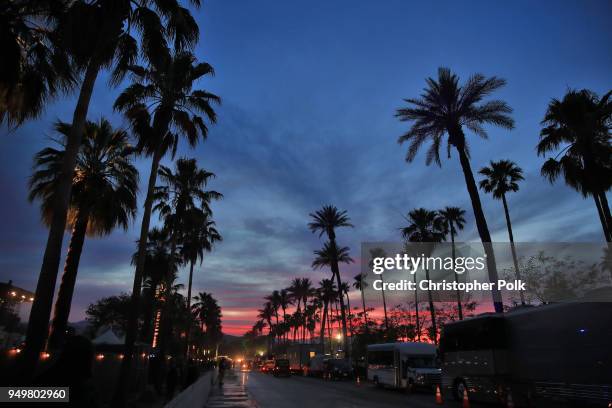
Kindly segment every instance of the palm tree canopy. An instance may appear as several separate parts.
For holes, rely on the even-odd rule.
[[[295,300],[305,303],[308,297],[312,296],[314,293],[311,280],[308,278],[294,278],[289,288],[287,288],[287,293]]]
[[[178,159],[175,164],[175,172],[162,165],[159,171],[159,177],[164,185],[155,187],[154,198],[156,203],[154,210],[158,212],[160,217],[166,221],[170,226],[186,225],[184,221],[188,211],[201,207],[205,215],[212,215],[209,203],[213,200],[220,200],[223,195],[215,191],[206,191],[205,187],[210,179],[215,177],[214,173],[198,168],[196,159]],[[197,213],[192,213],[191,216],[197,217]]]
[[[67,227],[73,225],[80,210],[87,211],[89,215],[88,226],[88,233],[92,235],[104,235],[110,233],[116,226],[126,229],[136,213],[138,182],[138,172],[132,162],[134,148],[129,144],[128,134],[122,130],[115,130],[106,119],[102,119],[97,123],[88,121],[76,162]],[[35,157],[35,170],[30,179],[29,201],[40,199],[43,222],[49,226],[51,220],[54,194],[60,179],[64,153],[64,149],[49,148],[42,149]],[[54,128],[60,137],[57,141],[61,147],[65,147],[71,127],[69,123],[57,122]]]
[[[358,290],[364,290],[368,285],[363,274],[359,274],[355,276],[354,277],[353,287]]]
[[[337,296],[337,292],[335,284],[332,279],[322,279],[319,283],[318,294],[322,302],[326,303],[334,300]]]
[[[216,123],[216,114],[211,104],[220,103],[220,98],[212,93],[199,89],[193,89],[197,81],[206,76],[214,75],[214,69],[207,63],[198,63],[194,55],[184,51],[179,51],[172,54],[168,52],[161,55],[158,61],[152,62],[147,68],[140,66],[133,66],[129,68],[133,76],[133,83],[124,90],[115,101],[114,108],[119,111],[124,112],[139,137],[139,146],[145,153],[150,154],[156,150],[159,142],[163,142],[175,152],[179,134],[185,136],[191,146],[195,146],[200,138],[206,139],[208,132],[205,118],[212,123]],[[151,108],[153,115],[148,112]]]
[[[312,263],[312,267],[317,269],[326,266],[330,266],[335,259],[339,263],[350,263],[354,262],[352,258],[349,255],[350,248],[346,247],[342,247],[338,248],[334,242],[327,241],[321,250],[315,250],[314,253],[316,256],[315,260]]]
[[[59,19],[65,12],[70,2],[66,0],[14,0],[0,2],[0,49],[2,53],[2,63],[0,67],[0,123],[6,122],[9,126],[22,124],[26,120],[37,117],[42,111],[47,100],[60,92],[69,90],[76,84],[74,73],[66,52],[54,40],[54,35]]]
[[[540,133],[540,140],[537,146],[538,155],[543,156],[550,152],[558,151],[557,155],[548,159],[541,168],[541,172],[552,184],[562,173],[567,184],[581,193],[585,196],[594,191],[607,191],[612,185],[612,147],[610,130],[612,123],[612,111],[611,90],[600,99],[594,92],[584,89],[579,91],[573,90],[568,91],[562,100],[552,99],[542,122],[543,128]]]
[[[345,209],[341,211],[333,205],[325,205],[321,209],[309,214],[313,221],[308,224],[308,228],[314,233],[319,232],[320,237],[326,232],[331,241],[335,239],[335,229],[339,227],[353,227]]]
[[[205,252],[211,252],[215,243],[223,241],[222,237],[216,228],[216,224],[211,218],[211,214],[204,211],[199,208],[192,208],[185,213],[184,220],[183,233],[181,243],[181,255],[185,261],[195,262],[199,259],[202,262]]]
[[[427,141],[431,141],[431,145],[426,154],[426,165],[434,162],[441,166],[439,151],[442,144],[444,135],[448,133],[447,147],[449,154],[451,145],[467,151],[467,144],[462,130],[463,126],[477,135],[485,139],[489,136],[482,125],[493,124],[508,129],[512,129],[514,125],[513,119],[508,115],[513,111],[504,101],[496,100],[481,102],[484,98],[505,85],[505,80],[494,76],[487,78],[481,74],[476,74],[469,78],[463,85],[459,85],[459,77],[447,68],[438,68],[438,79],[430,78],[426,80],[427,86],[419,98],[412,98],[404,99],[408,106],[397,110],[396,116],[402,121],[412,122],[411,128],[399,138],[398,143],[410,142],[406,158],[407,162],[412,162],[421,146]]]
[[[409,225],[401,229],[402,237],[410,242],[420,242],[424,243],[435,242],[440,242],[445,239],[444,226],[443,220],[440,216],[437,211],[431,211],[424,208],[418,208],[409,212],[407,218]]]
[[[501,199],[507,192],[515,192],[519,190],[518,182],[524,179],[522,169],[513,162],[509,160],[500,160],[496,162],[491,161],[489,167],[484,167],[478,172],[482,175],[486,177],[480,181],[479,186],[487,193],[492,193],[494,198]]]
[[[465,217],[465,211],[458,207],[446,207],[438,212],[440,216],[445,227],[449,229],[449,231],[445,231],[446,234],[452,231],[453,235],[455,234],[457,230],[463,230],[466,222]]]
[[[191,311],[194,317],[198,319],[206,327],[206,331],[210,334],[221,336],[221,309],[216,301],[211,294],[204,292],[200,292],[198,295],[194,296],[195,303],[191,306]]]
[[[156,287],[159,283],[168,280],[167,275],[175,276],[178,271],[178,266],[180,263],[180,259],[176,253],[175,258],[171,263],[170,240],[168,230],[159,228],[153,228],[148,235],[145,259],[145,270],[144,268],[145,277],[149,280],[149,284],[152,288]],[[138,253],[137,252],[132,255],[132,264],[136,263]]]

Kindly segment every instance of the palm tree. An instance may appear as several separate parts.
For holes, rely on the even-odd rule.
[[[304,305],[304,311],[305,309],[309,298],[314,295],[314,290],[312,286],[312,282],[307,278],[295,278],[292,282],[291,286],[288,288],[288,292],[293,299],[297,301],[297,307],[296,311],[300,313],[298,314],[302,317],[304,316],[301,313],[301,305]],[[305,325],[302,326],[302,337],[306,336],[305,335]],[[278,306],[280,306],[280,300],[281,299],[277,298]],[[303,320],[302,323],[306,323]]]
[[[152,341],[152,324],[154,317],[154,312],[157,307],[156,301],[161,295],[158,290],[163,282],[167,281],[169,276],[175,276],[178,270],[177,265],[181,262],[178,258],[178,254],[175,254],[175,259],[171,259],[169,231],[163,228],[154,228],[149,232],[147,242],[145,266],[144,283],[148,288],[148,292],[149,300],[145,303],[149,308],[144,314],[145,318],[143,319],[142,336],[143,342]],[[132,264],[134,265],[137,259],[137,252],[132,255]]]
[[[0,123],[5,123],[10,126],[22,124],[26,120],[37,117],[43,110],[47,101],[61,91],[67,90],[74,85],[73,73],[65,51],[53,41],[53,34],[58,22],[70,2],[63,0],[41,0],[37,1],[21,0],[0,2],[0,33],[3,64],[0,68]]]
[[[211,103],[221,101],[217,96],[202,90],[192,90],[195,81],[214,72],[211,66],[205,63],[197,63],[194,56],[185,52],[178,52],[173,55],[166,53],[155,61],[146,69],[142,67],[130,67],[137,81],[125,89],[115,102],[115,109],[124,112],[131,122],[134,129],[140,137],[140,145],[147,154],[153,154],[140,232],[139,251],[132,291],[132,308],[130,312],[128,328],[126,335],[126,343],[120,381],[125,381],[128,375],[137,327],[138,304],[145,257],[146,240],[149,227],[156,181],[160,160],[169,147],[175,147],[178,135],[186,136],[190,145],[195,146],[200,138],[205,139],[208,132],[204,119],[193,112],[202,113],[213,124],[217,119]],[[149,108],[153,113],[153,119],[149,113]]]
[[[338,210],[335,206],[329,205],[325,205],[321,209],[309,214],[313,221],[308,224],[309,229],[314,233],[319,232],[319,236],[326,234],[329,240],[330,248],[337,249],[336,240],[336,236],[335,229],[342,227],[353,227],[345,210]],[[345,354],[346,359],[350,359],[350,353],[347,332],[346,315],[343,297],[340,297],[340,302],[342,325],[342,330]],[[336,277],[336,283],[339,289],[342,285],[339,267],[339,262],[343,262],[333,256],[337,255],[333,251],[331,253],[330,264],[332,275]]]
[[[579,91],[573,90],[568,91],[562,100],[552,99],[542,122],[543,128],[540,133],[540,140],[537,146],[538,156],[544,156],[549,152],[558,151],[557,155],[548,159],[541,168],[541,172],[552,184],[562,173],[566,184],[578,191],[585,197],[593,196],[607,242],[612,242],[612,219],[606,193],[612,186],[612,144],[610,140],[610,132],[612,120],[612,91],[608,92],[600,99],[594,92],[584,89]]]
[[[350,301],[349,294],[350,290],[350,286],[347,282],[343,282],[339,292],[339,296],[346,296],[348,313],[349,331],[352,338],[353,334],[352,319]]]
[[[205,292],[201,292],[193,298],[197,303],[194,303],[191,308],[192,315],[200,322],[200,329],[205,335],[206,342],[205,347],[208,348],[215,347],[222,338],[221,321],[221,309],[216,301],[211,294]],[[255,325],[260,332],[264,326],[262,320]]]
[[[452,246],[452,255],[453,263],[456,258],[455,236],[457,235],[457,231],[463,230],[466,221],[464,217],[465,211],[458,207],[445,207],[444,209],[439,211],[439,215],[445,227],[445,233],[450,234]],[[457,304],[459,320],[463,320],[463,314],[460,291],[457,288]],[[458,277],[456,273],[454,273],[454,279],[458,284]]]
[[[361,294],[362,305],[363,311],[365,330],[367,332],[369,332],[366,306],[364,294],[364,291],[367,286],[367,282],[365,280],[365,276],[360,273],[354,277],[353,287],[359,290]]]
[[[425,255],[429,255],[433,249],[433,245],[438,242],[441,242],[445,237],[443,220],[436,211],[431,211],[424,208],[418,208],[409,212],[407,219],[409,225],[401,229],[402,237],[410,242],[418,242],[425,245],[425,248],[422,248]],[[431,289],[428,289],[428,299],[432,325],[433,340],[437,345],[437,331],[436,316]],[[429,269],[425,267],[426,276],[426,280],[430,281],[429,273]]]
[[[268,355],[271,350],[271,344],[270,342],[272,334],[273,328],[272,318],[273,318],[275,314],[273,306],[270,302],[265,302],[263,309],[258,310],[258,317],[266,322],[268,326]]]
[[[323,348],[323,353],[324,355],[325,343],[325,330],[326,322],[330,327],[328,310],[330,302],[335,298],[336,294],[336,288],[333,280],[329,279],[324,279],[319,282],[318,296],[321,301],[323,305],[323,310],[321,319],[320,332],[320,343]]]
[[[215,227],[215,222],[211,219],[212,213],[210,206],[212,200],[221,200],[223,195],[215,191],[209,191],[205,189],[210,179],[215,178],[214,174],[198,167],[195,159],[179,159],[175,164],[175,172],[162,165],[159,171],[159,176],[165,185],[156,187],[154,191],[154,200],[156,204],[154,208],[171,228],[172,234],[172,252],[176,251],[176,246],[179,242],[184,245],[182,249],[185,260],[191,263],[188,292],[188,308],[190,305],[190,297],[194,263],[199,259],[202,260],[204,252],[210,252],[214,243],[222,239]]]
[[[222,241],[222,237],[217,230],[209,212],[204,211],[199,208],[193,208],[185,212],[184,223],[182,227],[183,233],[181,250],[181,254],[184,262],[189,262],[190,266],[188,284],[187,307],[189,310],[191,306],[191,297],[194,265],[200,259],[200,265],[202,264],[205,252],[211,252],[215,243]],[[186,334],[187,354],[189,351],[189,345],[190,327],[189,325]],[[205,194],[211,192],[204,192]]]
[[[410,141],[406,160],[412,163],[420,147],[428,140],[432,141],[426,155],[426,165],[434,162],[441,166],[439,151],[445,134],[448,134],[447,145],[448,157],[452,146],[457,151],[472,204],[477,227],[487,258],[487,265],[490,282],[497,282],[498,277],[494,253],[490,244],[491,238],[480,200],[479,194],[469,160],[469,151],[463,127],[484,138],[488,136],[482,125],[491,124],[511,130],[515,124],[509,114],[513,111],[504,101],[496,100],[480,103],[488,95],[505,85],[505,80],[495,77],[487,78],[480,74],[473,75],[463,86],[459,86],[459,78],[447,68],[439,68],[438,79],[428,78],[426,87],[420,98],[405,99],[409,106],[397,110],[396,116],[402,121],[413,121],[411,128],[399,138],[399,143]],[[496,288],[492,293],[495,310],[498,314],[504,311],[500,292]]]
[[[500,199],[502,200],[510,242],[513,261],[517,279],[521,280],[520,272],[513,235],[510,217],[506,198],[506,194],[510,192],[517,192],[519,189],[518,182],[524,179],[521,168],[513,162],[509,160],[501,160],[496,162],[491,161],[489,167],[484,167],[478,172],[485,177],[479,184],[480,188],[487,193],[492,193],[494,199]],[[524,295],[522,291],[520,293],[521,304],[525,305]]]
[[[370,260],[369,265],[371,270],[373,263],[373,259],[379,257],[383,258],[387,257],[385,251],[381,248],[374,248],[370,250]],[[384,288],[384,285],[381,285],[381,292],[383,303],[384,320],[385,328],[387,335],[389,332],[389,327],[387,311],[386,300]],[[382,274],[378,277],[380,277],[382,283],[384,283],[384,279]],[[417,307],[417,317],[418,315],[418,305]],[[417,320],[418,323],[418,317]]]
[[[186,231],[187,226],[192,226],[191,222],[198,222],[194,219],[188,219],[186,215],[197,216],[197,212],[203,212],[201,218],[211,214],[210,204],[212,200],[221,199],[222,195],[215,191],[204,191],[209,180],[216,175],[199,168],[195,159],[178,159],[175,164],[175,172],[162,165],[159,171],[159,176],[164,185],[155,187],[154,194],[155,206],[153,210],[158,212],[170,234],[170,259],[174,260],[178,244],[181,244]],[[189,284],[189,297],[191,290],[192,274],[190,275]],[[187,305],[190,307],[190,298]],[[163,346],[161,352],[163,355]]]
[[[179,6],[178,1],[169,7],[167,3],[144,0],[120,0],[99,2],[70,2],[70,7],[62,14],[54,34],[59,47],[69,51],[72,66],[83,76],[72,120],[71,130],[66,141],[64,158],[53,201],[53,213],[27,329],[25,350],[20,355],[22,359],[21,370],[26,377],[34,372],[40,353],[47,339],[49,319],[61,255],[62,244],[70,201],[72,182],[77,156],[82,142],[89,106],[95,83],[101,68],[115,66],[112,75],[113,83],[119,83],[124,76],[126,69],[134,63],[140,50],[133,34],[135,29],[141,41],[142,54],[150,61],[154,61],[167,49],[164,33],[172,36],[176,46],[192,46],[199,35],[197,25],[187,9]],[[126,370],[119,381],[116,404],[123,404],[125,385],[128,374]],[[133,343],[136,335],[137,309],[128,328],[127,338]],[[127,367],[131,362],[133,349],[129,347],[122,364]],[[140,238],[143,248],[147,237],[145,232]],[[141,257],[144,265],[144,248]],[[141,273],[138,285],[140,289]]]
[[[132,163],[132,148],[129,143],[127,133],[122,130],[114,130],[107,120],[101,119],[99,123],[87,122],[82,146],[77,159],[67,225],[73,228],[55,308],[49,343],[50,347],[57,348],[62,346],[66,331],[81,253],[86,235],[93,236],[101,236],[109,234],[115,227],[121,227],[125,230],[135,215],[138,185],[138,172]],[[61,149],[48,147],[40,151],[35,157],[35,171],[30,180],[30,201],[40,199],[44,224],[49,225],[52,221],[54,196],[60,177],[65,145],[71,128],[70,124],[59,122],[54,126],[60,137],[59,142]]]
[[[285,322],[287,318],[287,309],[292,302],[290,293],[288,289],[283,289],[281,290],[280,290],[278,299],[279,305],[282,310],[283,316],[283,322]]]
[[[266,300],[271,303],[272,307],[273,307],[276,324],[278,327],[279,321],[279,316],[278,311],[280,307],[280,293],[278,290],[274,290],[271,294],[265,297]]]

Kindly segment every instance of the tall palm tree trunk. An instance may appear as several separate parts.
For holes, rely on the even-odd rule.
[[[189,316],[188,321],[186,332],[186,354],[185,352],[186,359],[189,359],[190,349],[190,343],[191,321],[191,299],[192,283],[194,266],[194,262],[195,261],[191,260],[190,265],[190,270],[188,284],[187,307],[187,312]]]
[[[77,157],[81,144],[89,105],[100,67],[93,59],[87,66],[73,117],[72,125],[65,149],[64,159],[57,189],[54,196],[53,214],[40,273],[30,314],[26,336],[26,345],[22,353],[18,371],[24,380],[28,380],[34,374],[38,359],[47,339],[49,329],[49,322],[61,255],[62,245],[71,193],[73,175]]]
[[[89,217],[88,211],[85,209],[78,211],[71,238],[66,258],[64,271],[61,281],[55,306],[54,313],[49,340],[49,348],[54,349],[60,348],[63,344],[65,337],[74,289],[81,255],[85,239]]]
[[[324,302],[324,306],[321,320],[320,335],[320,342],[322,346],[322,351],[324,355],[325,353],[325,327],[327,318],[328,310],[328,302]]]
[[[612,242],[612,232],[607,219],[606,220],[605,208],[607,208],[609,213],[609,207],[607,206],[607,202],[605,194],[597,193],[593,193],[593,197],[598,213],[606,241],[608,242]],[[602,200],[602,196],[605,201],[606,205],[604,207]]]
[[[330,319],[330,315],[332,314],[331,307],[327,310],[328,315],[327,316],[328,323],[327,328],[328,332],[329,344],[329,348],[331,354],[333,351],[333,345],[332,326],[332,322]]]
[[[149,296],[149,307],[143,320],[143,326],[141,332],[141,337],[144,342],[152,341],[154,327],[153,323],[156,310],[157,288],[160,283],[156,281],[152,281]]]
[[[420,343],[421,338],[420,335],[421,335],[421,331],[419,315],[419,307],[418,294],[418,290],[416,276],[416,271],[413,275],[413,280],[415,284],[414,299],[415,297],[415,311],[416,329],[417,339]]]
[[[383,302],[384,320],[384,321],[386,333],[387,335],[389,330],[388,321],[387,310],[386,303],[386,299],[385,295],[384,286],[382,286],[382,298]],[[380,275],[381,281],[384,285],[384,280],[382,274]]]
[[[353,329],[351,315],[351,310],[349,294],[347,293],[346,292],[347,304],[348,312],[349,330],[352,339],[353,333]]]
[[[169,279],[166,285],[166,290],[164,302],[162,309],[162,314],[160,326],[160,341],[159,354],[162,358],[162,362],[164,360],[168,344],[168,337],[171,332],[172,323],[171,318],[172,294],[172,281]],[[168,275],[169,277],[174,269],[174,262],[177,246],[177,231],[171,231],[171,237],[170,260],[168,264]]]
[[[486,256],[488,274],[490,283],[497,283],[498,277],[494,251],[492,247],[490,234],[481,204],[477,187],[467,154],[464,147],[464,142],[454,145],[459,153],[460,163],[463,171],[467,189],[471,200],[477,227]],[[501,294],[499,290],[496,286],[491,290],[495,313],[503,313],[503,304]],[[463,132],[459,130],[460,134],[453,132],[452,138],[455,140],[465,140]]]
[[[502,194],[502,200],[506,221],[509,237],[514,266],[517,280],[521,280],[520,268],[519,267],[518,259],[514,242],[513,234],[507,201],[505,195],[506,194]],[[521,305],[525,306],[525,300],[523,292],[519,291],[520,298],[521,302]]]
[[[367,333],[369,332],[367,315],[365,299],[364,292],[362,284],[361,283],[360,288],[362,304],[364,318],[365,328],[365,332]]]
[[[611,239],[612,241],[612,216],[606,195],[606,191],[600,191],[598,195],[599,195],[600,201],[602,206],[602,210],[604,214],[604,218],[605,218],[609,233]]]
[[[139,305],[146,253],[146,247],[152,210],[154,189],[157,177],[159,165],[162,155],[161,136],[159,136],[156,150],[152,159],[147,191],[145,202],[138,247],[137,263],[134,278],[127,323],[124,351],[121,367],[113,400],[113,405],[121,407],[125,405],[125,401],[127,388],[127,383],[130,376],[131,364],[134,352],[134,344],[137,335],[138,325]]]
[[[453,226],[451,222],[449,222],[450,226],[451,241],[452,247],[451,245],[453,265],[455,263],[456,255],[455,236],[455,232]],[[461,293],[457,288],[456,292],[458,313],[459,320],[463,320],[463,310],[461,300]],[[453,272],[455,281],[458,285],[458,274]]]
[[[342,328],[343,340],[343,346],[345,355],[345,359],[350,359],[350,353],[348,339],[348,335],[345,308],[343,297],[344,296],[340,296],[340,307]],[[331,263],[332,273],[335,275],[338,288],[342,288],[342,285],[337,258],[336,260],[335,256]],[[333,243],[335,249],[336,247],[335,243],[335,239]]]
[[[434,344],[437,344],[437,331],[436,316],[436,312],[434,306],[432,293],[430,289],[427,290],[428,294],[428,300],[431,318]],[[426,267],[425,271],[426,273],[426,281],[430,281],[429,271]]]

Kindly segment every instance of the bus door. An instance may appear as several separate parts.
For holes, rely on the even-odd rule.
[[[400,366],[399,364],[400,371],[399,375],[400,381],[400,385],[402,389],[408,388],[408,360],[406,355],[400,357]]]
[[[394,365],[393,363],[394,371],[394,385],[397,389],[401,387],[401,364],[400,354],[398,350],[394,350]]]

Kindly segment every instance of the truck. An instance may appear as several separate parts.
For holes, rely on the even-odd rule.
[[[302,374],[306,371],[306,367],[308,366],[311,359],[322,352],[322,346],[319,344],[294,344],[288,346],[284,355],[290,362],[290,369],[293,374]]]
[[[408,342],[397,342],[395,343],[376,344],[367,346],[367,379],[377,385],[410,391],[416,387],[432,388],[441,383],[441,371],[437,364],[437,351],[435,345],[426,343]]]
[[[574,303],[550,304],[532,307],[520,307],[504,314],[486,313],[460,321],[447,324],[443,327],[440,340],[440,356],[442,363],[442,382],[444,392],[459,400],[467,395],[470,400],[498,403],[506,406],[511,402],[516,406],[548,407],[577,406],[583,407],[596,406],[607,407],[612,401],[612,303]]]

